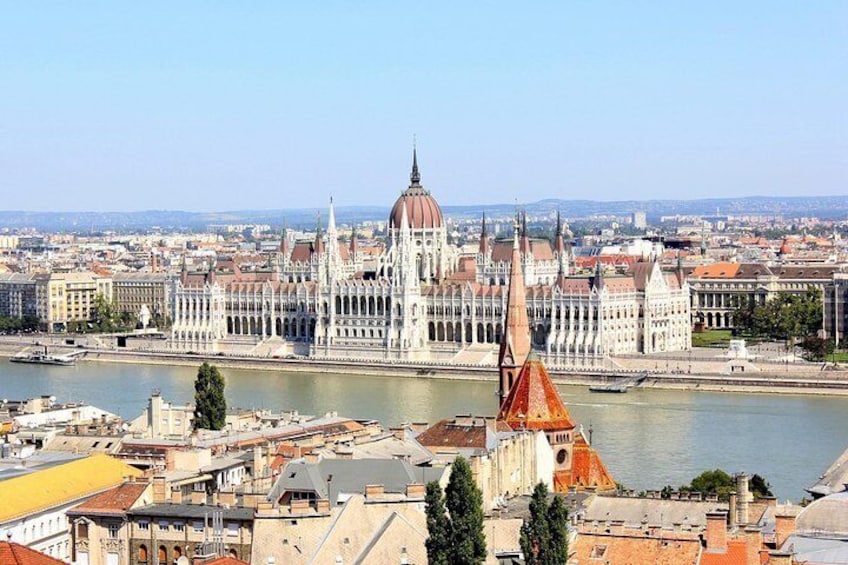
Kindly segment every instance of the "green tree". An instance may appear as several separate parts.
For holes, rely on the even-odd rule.
[[[527,565],[545,565],[550,543],[550,529],[548,521],[548,491],[546,485],[540,481],[535,487],[529,505],[530,517],[522,525],[520,535],[520,544]]]
[[[458,457],[453,464],[450,478],[446,491],[446,505],[451,519],[451,565],[476,565],[482,563],[486,557],[486,543],[483,528],[482,494],[474,481],[469,464],[464,458]]]
[[[425,543],[429,565],[450,565],[451,533],[451,524],[445,508],[442,489],[437,481],[432,481],[426,485],[426,495],[425,499],[426,509],[426,518],[428,533],[428,537]]]
[[[773,494],[770,488],[771,484],[758,474],[753,474],[750,479],[749,487],[755,498],[772,497]]]
[[[530,503],[530,516],[522,525],[520,536],[520,542],[525,561],[529,565],[565,565],[568,553],[567,524],[567,510],[560,497],[555,496],[549,501],[549,495],[546,485],[541,482],[535,486]]]
[[[547,562],[553,565],[565,565],[568,558],[568,531],[567,527],[568,511],[561,497],[554,495],[553,499],[548,507],[547,516],[550,532],[550,542]]]
[[[199,368],[195,383],[195,418],[194,425],[196,429],[221,430],[225,426],[226,408],[226,400],[224,395],[225,383],[224,379],[217,367],[205,362]]]
[[[719,468],[711,471],[706,471],[694,478],[689,486],[680,488],[682,490],[705,493],[713,493],[718,495],[720,499],[725,500],[729,497],[729,493],[734,489],[735,483],[734,479],[727,473]]]

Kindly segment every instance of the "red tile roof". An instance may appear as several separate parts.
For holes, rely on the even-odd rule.
[[[701,565],[746,565],[747,561],[747,543],[745,539],[736,539],[727,541],[727,549],[723,552],[718,552],[711,550],[705,550],[701,559]]]
[[[509,393],[500,409],[498,420],[505,421],[512,429],[551,430],[560,430],[573,429],[575,426],[567,409],[564,405],[542,362],[536,354],[531,351]]]
[[[619,534],[595,533],[581,533],[577,536],[573,549],[575,556],[573,562],[624,565],[697,565],[701,546],[697,536],[689,534],[671,534],[660,537],[650,537],[641,532],[635,532]]]
[[[580,488],[595,487],[600,491],[614,490],[616,486],[615,482],[609,473],[596,450],[589,446],[581,432],[574,435],[574,443],[570,481],[567,487],[574,486]]]
[[[204,565],[250,565],[246,562],[229,556],[220,557],[205,561],[201,562]]]
[[[14,542],[2,541],[0,544],[0,565],[66,565],[63,561],[49,556]]]
[[[127,482],[97,495],[70,510],[68,514],[122,514],[132,507],[148,486],[148,483],[138,482]]]

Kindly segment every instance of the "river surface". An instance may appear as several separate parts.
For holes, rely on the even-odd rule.
[[[698,392],[648,389],[634,389],[626,394],[594,394],[580,386],[560,386],[561,395],[576,421],[593,429],[593,442],[616,481],[637,490],[684,484],[705,469],[721,468],[729,472],[759,473],[769,480],[777,497],[800,500],[804,487],[811,485],[848,445],[848,397]],[[379,377],[225,369],[227,401],[230,406],[279,410],[295,409],[304,414],[322,414],[329,411],[356,418],[374,418],[389,426],[410,421],[434,422],[463,413],[491,415],[497,413],[496,383],[401,377]],[[15,364],[0,359],[0,398],[21,399],[46,394],[57,396],[59,402],[84,401],[132,420],[141,413],[152,390],[159,389],[166,400],[181,403],[192,401],[195,368],[185,367],[80,362],[75,368]]]

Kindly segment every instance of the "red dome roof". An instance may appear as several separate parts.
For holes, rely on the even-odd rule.
[[[404,201],[406,205],[406,213],[411,228],[416,229],[441,227],[443,223],[443,216],[439,204],[426,190],[419,186],[411,186],[396,201],[390,213],[389,222],[390,227],[400,228],[402,223]]]

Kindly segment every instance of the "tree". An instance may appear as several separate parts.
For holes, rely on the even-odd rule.
[[[224,395],[225,381],[217,367],[205,362],[199,368],[195,383],[195,418],[194,425],[196,429],[220,430],[225,426],[226,410],[226,400]]]
[[[522,525],[520,535],[520,544],[527,565],[544,565],[550,543],[550,531],[547,514],[548,508],[548,491],[546,485],[540,481],[535,487],[529,505],[530,517]]]
[[[451,556],[450,563],[454,565],[476,565],[482,563],[486,557],[486,545],[483,527],[482,493],[474,481],[469,464],[464,458],[458,457],[453,464],[450,478],[446,491],[446,506],[450,516],[451,528]]]
[[[763,477],[758,474],[755,474],[751,476],[749,487],[755,498],[772,497],[773,494],[770,488],[770,484]]]
[[[427,528],[429,535],[425,543],[429,565],[450,565],[451,529],[451,524],[445,509],[442,489],[437,481],[432,481],[426,485],[426,495],[425,499]]]
[[[727,500],[730,492],[735,488],[735,480],[727,473],[719,468],[711,471],[706,471],[694,478],[689,486],[680,488],[683,490],[705,493],[713,493],[718,495],[720,499]]]
[[[530,503],[530,516],[521,526],[520,542],[525,561],[529,565],[565,565],[568,553],[567,511],[560,497],[554,496],[550,502],[546,485],[541,482],[535,486]]]

